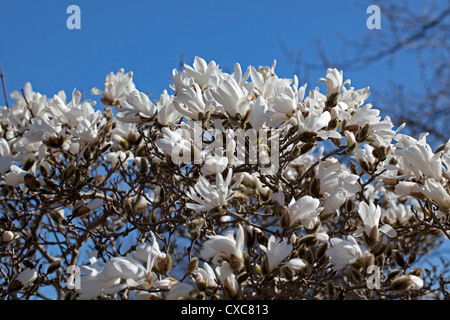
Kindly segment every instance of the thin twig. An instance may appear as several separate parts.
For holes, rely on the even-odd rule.
[[[7,94],[4,80],[4,76],[1,68],[0,66],[0,76],[2,83],[2,84],[4,95],[6,105],[9,109],[8,99],[7,101]]]

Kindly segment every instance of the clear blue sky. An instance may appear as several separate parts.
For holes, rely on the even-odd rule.
[[[317,60],[314,41],[321,38],[325,50],[335,52],[340,45],[339,36],[344,34],[347,38],[368,37],[384,30],[368,30],[365,23],[369,15],[365,11],[372,1],[302,1],[282,0],[272,1],[260,0],[239,1],[235,0],[219,1],[194,0],[190,1],[120,1],[114,0],[78,1],[74,0],[42,1],[20,0],[10,1],[0,0],[0,64],[5,76],[7,91],[20,90],[28,80],[34,89],[50,97],[62,88],[69,95],[74,88],[83,89],[88,99],[90,89],[95,86],[102,87],[106,74],[122,67],[127,71],[132,70],[137,88],[142,91],[153,93],[157,99],[161,92],[168,87],[172,69],[177,67],[183,53],[185,63],[192,64],[195,55],[218,62],[225,71],[232,71],[234,63],[239,62],[244,69],[249,65],[271,65],[277,59],[277,75],[284,77],[293,77],[293,66],[289,64],[277,39],[281,37],[290,49],[302,49],[305,59],[313,62]],[[388,77],[411,77],[406,58],[391,68],[381,65],[363,72],[344,72],[344,77],[351,78],[355,87],[382,86]],[[65,25],[70,15],[65,11],[70,4],[78,5],[81,10],[81,30],[69,30]],[[301,83],[308,82],[311,87],[318,85],[316,79],[326,74],[325,70],[299,76]],[[1,93],[0,105],[4,105],[4,99]]]

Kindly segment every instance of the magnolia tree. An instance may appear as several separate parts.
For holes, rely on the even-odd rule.
[[[33,91],[28,82],[22,91],[10,93],[16,104],[2,107],[0,151],[1,261],[0,296],[4,299],[205,299],[384,299],[449,298],[446,275],[435,265],[425,266],[426,254],[450,237],[450,141],[433,151],[427,143],[425,133],[416,139],[404,134],[366,100],[369,96],[369,88],[355,90],[339,70],[329,68],[319,81],[326,85],[326,93],[299,85],[298,79],[278,78],[273,67],[248,67],[244,73],[237,63],[232,74],[224,73],[214,61],[208,63],[197,57],[192,65],[173,72],[170,88],[173,94],[164,91],[158,100],[151,100],[149,95],[136,89],[132,72],[125,73],[123,69],[106,77],[104,88],[93,88],[91,94],[99,96],[102,108],[75,91],[69,99],[62,90],[51,98]]]

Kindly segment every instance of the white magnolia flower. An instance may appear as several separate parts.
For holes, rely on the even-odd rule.
[[[289,222],[289,226],[294,226],[299,220],[303,226],[308,229],[312,229],[318,221],[318,217],[323,208],[319,207],[320,201],[308,195],[305,195],[296,201],[293,197],[288,207]]]
[[[199,282],[207,284],[208,287],[216,287],[217,285],[217,279],[213,269],[212,268],[207,262],[203,262],[203,268],[198,268],[194,271],[192,275],[197,283],[198,282]]]
[[[77,300],[89,300],[94,299],[105,294],[112,288],[116,288],[120,285],[121,279],[119,278],[109,278],[104,276],[101,271],[91,267],[85,266],[81,266],[80,269],[82,275],[80,276],[79,281],[79,285],[78,287],[76,281],[73,285],[75,286],[75,290],[78,294]]]
[[[230,198],[234,195],[233,189],[239,185],[242,179],[243,178],[238,179],[231,187],[229,187],[232,177],[232,169],[229,169],[225,181],[220,173],[216,173],[216,185],[211,184],[207,178],[203,176],[200,177],[194,188],[190,187],[186,194],[190,198],[197,203],[187,203],[185,207],[194,210],[206,211],[225,206]]]
[[[24,133],[24,138],[25,138],[31,141],[40,141],[38,142],[47,141],[51,137],[58,137],[58,135],[61,131],[61,126],[55,126],[47,119],[39,117],[34,117],[36,118],[31,119],[31,122],[28,127],[30,129]]]
[[[93,267],[85,266],[80,267],[83,274],[80,278],[81,284],[76,290],[80,294],[78,299],[92,299],[104,294],[114,294],[129,287],[151,287],[156,276],[152,271],[154,265],[156,260],[157,256],[153,254],[157,249],[154,241],[151,246],[146,247],[145,249],[140,248],[139,252],[133,252],[124,257],[114,257],[102,264],[92,255],[90,258]],[[137,256],[142,260],[137,260]]]
[[[111,278],[132,279],[137,281],[145,279],[147,276],[147,271],[145,267],[141,263],[134,259],[130,255],[125,257],[114,257],[106,262],[103,271],[103,275],[106,277]]]
[[[303,260],[304,259],[296,258],[292,258],[294,259],[290,259],[285,265],[287,268],[294,272],[304,272],[308,267],[308,263]]]
[[[11,186],[16,186],[24,182],[24,178],[25,176],[28,172],[23,170],[19,167],[15,165],[11,165],[9,173],[5,174],[3,180],[4,178],[5,183]]]
[[[105,82],[105,88],[103,93],[99,88],[94,88],[91,90],[91,94],[96,95],[103,94],[103,100],[105,104],[116,105],[118,101],[122,98],[127,96],[135,89],[135,85],[133,82],[133,72],[131,71],[124,73],[124,69],[120,68],[116,74],[110,72],[107,76]]]
[[[345,201],[348,198],[353,198],[356,193],[360,191],[360,187],[358,182],[359,176],[351,173],[347,170],[335,159],[330,159],[327,161],[321,161],[318,167],[317,175],[320,182],[320,194],[324,195],[323,214],[329,214],[334,213]]]
[[[363,257],[363,251],[356,241],[352,236],[348,236],[346,240],[338,238],[330,238],[330,244],[331,248],[327,249],[326,254],[330,257],[330,261],[334,264],[336,269],[339,270],[343,269],[347,264],[352,264]]]
[[[211,91],[212,95],[217,102],[231,117],[235,117],[239,113],[243,118],[249,109],[250,102],[253,98],[245,87],[241,87],[236,81],[234,77],[230,76],[221,81],[217,88]]]
[[[244,241],[244,233],[243,229],[240,224],[236,233],[236,239],[233,235],[233,230],[227,231],[224,236],[218,235],[209,236],[207,241],[204,244],[201,253],[202,258],[207,260],[212,259],[213,264],[218,264],[220,258],[228,259],[226,260],[230,261],[236,259],[242,259],[243,255]]]
[[[207,175],[213,175],[220,174],[224,171],[228,164],[228,158],[226,157],[213,156],[209,155],[204,162],[201,169],[201,173],[206,176]]]
[[[298,80],[295,76],[294,85],[290,86],[285,86],[276,88],[274,92],[274,97],[271,106],[275,111],[279,113],[291,115],[299,108],[299,104],[303,101],[305,94],[307,84],[298,89]]]
[[[99,122],[99,120],[102,116],[100,110],[96,111],[94,109],[96,102],[92,101],[82,100],[82,95],[80,91],[73,90],[72,99],[68,104],[66,101],[65,93],[61,91],[51,99],[47,103],[48,110],[52,117],[55,124],[60,125],[68,125],[76,128],[81,120],[86,119],[93,123]]]
[[[237,281],[232,269],[230,263],[226,261],[223,261],[221,265],[221,266],[216,267],[215,272],[216,270],[217,277],[224,287],[224,290],[229,300],[230,299],[236,299],[240,291],[239,284]]]
[[[191,298],[191,294],[195,289],[195,287],[188,283],[180,282],[171,286],[170,290],[166,297],[166,300],[184,300],[189,299]]]
[[[428,144],[422,142],[411,146],[406,149],[403,154],[403,160],[405,164],[418,177],[423,175],[427,178],[432,178],[438,182],[442,179],[442,163],[440,158],[441,152],[434,154],[431,148]]]
[[[70,132],[75,139],[73,140],[84,144],[92,145],[90,144],[96,144],[100,140],[98,128],[99,127],[97,123],[93,122],[91,122],[87,119],[81,119],[83,120],[79,121],[78,126],[70,130]]]
[[[182,129],[178,129],[177,131],[173,131],[166,127],[165,126],[162,130],[163,134],[164,132],[164,137],[156,141],[155,143],[159,149],[160,149],[167,155],[171,155],[174,163],[178,162],[180,155],[180,151],[184,155],[189,155],[189,159],[190,161],[191,147],[191,142],[187,140],[183,137],[183,133]]]
[[[120,162],[120,168],[122,168],[122,166],[125,170],[129,165],[129,161],[133,160],[134,158],[133,154],[129,151],[125,151],[120,150],[113,152],[109,152],[105,155],[104,156],[105,160],[111,164],[112,168],[117,168],[115,167],[119,165]]]
[[[10,169],[12,162],[12,157],[10,147],[8,142],[3,138],[1,138],[0,141],[0,174],[4,174],[5,173]]]
[[[189,87],[184,89],[179,93],[175,97],[173,101],[174,106],[177,111],[183,115],[193,120],[201,120],[200,114],[204,115],[208,112],[211,112],[211,108],[212,102],[208,101],[204,98],[203,93],[201,89],[197,83],[193,83],[193,87]]]
[[[276,267],[286,258],[287,258],[292,251],[293,246],[287,242],[283,240],[278,242],[273,235],[269,238],[267,247],[261,244],[260,247],[266,254],[265,260],[264,260],[263,264],[267,264],[263,267],[266,268],[267,274],[269,273]]]
[[[167,254],[161,251],[158,243],[156,237],[152,231],[151,236],[152,240],[150,244],[149,242],[139,244],[134,252],[132,253],[133,257],[141,261],[145,262],[150,259],[152,266],[156,267],[159,271],[167,269],[164,265]]]
[[[302,112],[298,111],[296,114],[296,118],[290,118],[297,124],[300,133],[306,132],[311,133],[318,133],[322,129],[327,126],[331,119],[331,115],[328,111],[322,112],[315,111],[311,109],[308,115],[305,117]]]
[[[157,120],[160,124],[165,125],[169,125],[180,119],[183,116],[177,111],[173,102],[174,97],[169,95],[165,89],[160,97],[160,99],[156,102],[157,106]]]
[[[151,118],[155,115],[156,111],[156,107],[150,100],[147,95],[143,93],[136,90],[133,90],[125,99],[121,100],[121,107],[116,110],[120,113],[116,116],[120,121],[136,123],[141,123],[143,118]]]
[[[183,89],[192,86],[195,82],[203,91],[208,85],[213,86],[217,83],[219,75],[219,70],[217,65],[215,61],[211,61],[207,64],[205,60],[201,58],[196,56],[193,63],[192,67],[186,64],[184,66],[184,70],[180,71],[176,69],[173,69],[172,74],[173,76],[169,79],[173,81],[170,86],[175,92],[176,95]]]
[[[443,185],[432,178],[430,178],[425,180],[423,186],[418,186],[424,195],[431,199],[443,209],[450,209],[450,195],[443,186]]]
[[[317,81],[320,81],[326,83],[328,96],[332,95],[333,94],[340,93],[342,89],[345,84],[350,82],[350,80],[346,80],[344,83],[343,76],[343,72],[342,70],[340,71],[335,68],[328,68],[327,71],[326,76],[325,78],[321,78]]]
[[[368,238],[374,241],[378,240],[379,231],[380,231],[391,237],[395,237],[397,234],[395,230],[390,226],[388,224],[384,224],[381,228],[378,228],[379,221],[381,217],[381,207],[371,202],[367,206],[367,202],[361,201],[359,205],[358,213],[363,221],[364,225],[364,231]]]
[[[276,75],[274,71],[276,64],[276,59],[271,67],[265,66],[260,66],[257,71],[256,68],[252,66],[250,68],[250,75],[252,80],[253,90],[257,95],[261,95],[264,99],[269,100],[273,99],[275,89],[280,87],[292,85],[293,79],[281,79]]]

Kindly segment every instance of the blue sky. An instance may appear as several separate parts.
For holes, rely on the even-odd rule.
[[[51,96],[61,89],[70,94],[74,88],[82,89],[88,98],[91,87],[102,87],[106,74],[122,67],[127,71],[132,70],[137,88],[142,91],[153,93],[157,99],[161,92],[168,87],[172,69],[177,67],[182,54],[186,63],[192,64],[195,56],[203,57],[206,61],[214,60],[226,71],[231,71],[235,62],[239,62],[244,69],[248,66],[270,65],[277,59],[277,75],[284,77],[293,77],[294,69],[285,56],[278,40],[280,36],[291,50],[301,49],[305,59],[314,62],[318,61],[313,41],[320,38],[326,52],[336,52],[341,45],[340,35],[350,38],[369,37],[384,30],[369,30],[366,26],[366,21],[369,16],[365,11],[372,1],[294,1],[290,0],[228,1],[119,1],[115,0],[77,1],[32,1],[2,1],[0,16],[0,36],[1,42],[0,65],[4,72],[7,91],[20,90],[28,80],[36,91]],[[411,72],[407,66],[408,57],[404,57],[392,68],[380,64],[361,72],[344,72],[344,77],[351,78],[354,87],[383,86],[389,77],[411,78]],[[70,15],[65,10],[73,3],[81,8],[81,30],[69,30],[65,25]],[[326,74],[325,70],[298,75],[301,83],[308,82],[311,87],[319,85],[316,80]],[[1,94],[0,105],[4,105],[4,98]]]

